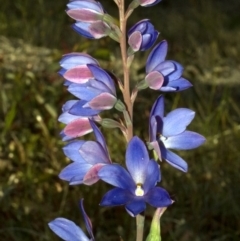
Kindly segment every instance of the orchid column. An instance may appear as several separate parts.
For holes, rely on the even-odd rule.
[[[158,37],[159,33],[148,19],[141,20],[127,31],[126,27],[128,18],[138,6],[151,7],[162,0],[133,0],[126,10],[124,0],[114,0],[119,10],[119,27],[113,17],[106,13],[101,3],[93,0],[72,0],[67,6],[67,14],[77,22],[73,24],[73,29],[82,36],[91,39],[97,39],[108,36],[120,44],[123,73],[123,79],[114,76],[110,71],[102,69],[97,60],[85,53],[71,53],[64,56],[60,62],[61,69],[59,73],[65,80],[65,85],[70,93],[76,98],[66,102],[63,107],[63,111],[58,120],[66,125],[61,134],[63,141],[68,141],[63,149],[64,153],[72,162],[61,171],[59,177],[73,185],[93,185],[100,180],[110,184],[115,187],[104,194],[99,206],[124,206],[128,214],[136,218],[136,241],[142,241],[144,236],[144,212],[148,204],[156,208],[147,241],[161,241],[159,220],[166,208],[173,203],[167,191],[161,187],[157,186],[161,180],[160,165],[158,161],[164,160],[181,171],[187,172],[188,167],[186,162],[179,156],[168,149],[186,150],[198,147],[206,140],[196,132],[187,131],[186,128],[194,118],[195,112],[186,108],[179,108],[164,116],[164,98],[161,94],[153,105],[149,120],[149,141],[145,143],[140,137],[134,136],[133,114],[133,106],[138,92],[148,88],[163,92],[175,92],[184,90],[192,86],[190,82],[182,77],[183,67],[175,61],[166,60],[168,46],[167,41],[163,40],[152,49],[146,62],[146,77],[131,90],[130,85],[129,73],[131,69],[131,64],[138,51],[145,51],[153,47]],[[81,199],[80,205],[89,235],[88,238],[80,228],[71,221],[64,218],[58,218],[49,223],[49,227],[62,239],[68,241],[81,241],[94,240],[91,223],[83,208],[83,200]],[[119,128],[126,142],[125,166],[115,163],[119,160],[111,160],[108,150],[107,143],[99,127],[108,128]],[[102,118],[101,113],[114,108],[120,117],[116,120],[110,118]],[[94,132],[95,140],[81,140],[81,137],[91,132]],[[117,95],[117,87],[121,90],[123,97],[122,101]],[[119,80],[116,85],[115,79]]]

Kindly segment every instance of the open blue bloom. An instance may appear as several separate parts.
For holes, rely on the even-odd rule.
[[[133,137],[129,143],[126,152],[126,164],[128,171],[127,171],[121,166],[117,164],[107,165],[101,168],[101,169],[98,173],[99,178],[108,183],[116,187],[105,194],[100,204],[103,206],[112,206],[125,205],[126,211],[134,217],[146,209],[146,202],[155,207],[165,207],[171,205],[172,202],[167,191],[155,185],[160,181],[160,173],[159,166],[154,160],[150,160],[145,144],[137,137]]]
[[[90,141],[76,140],[69,143],[63,148],[64,154],[74,162],[64,168],[59,175],[60,178],[69,182],[70,185],[74,185],[81,184],[91,185],[95,183],[99,180],[98,173],[101,168],[106,165],[111,164],[111,162],[105,140],[102,134],[99,129],[94,123],[93,121],[89,120],[90,123],[97,141]]]
[[[150,113],[149,128],[150,144],[154,149],[158,155],[159,159],[165,159],[169,164],[178,169],[182,171],[187,172],[188,166],[186,162],[179,156],[167,149],[186,150],[195,148],[203,144],[205,140],[203,136],[197,133],[191,131],[187,131],[186,128],[191,122],[195,116],[195,112],[189,109],[183,108],[179,108],[172,111],[166,116],[164,118],[164,99],[161,95],[155,102]]]
[[[167,54],[167,50],[168,46],[165,40],[155,46],[148,57],[146,65],[146,70],[147,76],[146,74],[145,80],[148,84],[150,88],[158,90],[165,92],[172,92],[181,91],[186,89],[192,86],[189,81],[181,77],[183,71],[183,67],[178,63],[174,61],[170,60],[165,60]]]
[[[149,22],[151,21],[147,19],[144,19],[135,24],[128,32],[128,42],[130,46],[132,51],[135,52],[141,50],[139,51],[144,51],[152,47],[156,40],[159,34],[159,32],[155,30],[153,25]]]
[[[66,241],[93,241],[95,240],[93,235],[91,222],[86,213],[83,206],[83,199],[81,199],[80,203],[80,207],[88,233],[90,237],[90,238],[87,237],[80,227],[79,227],[73,222],[67,219],[63,218],[57,218],[48,224],[51,230],[61,238]]]

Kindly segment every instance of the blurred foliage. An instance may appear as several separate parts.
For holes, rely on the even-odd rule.
[[[97,208],[102,196],[110,186],[99,183],[92,187],[75,186],[71,188],[57,177],[61,169],[69,163],[61,151],[63,145],[58,133],[64,127],[56,121],[62,104],[72,97],[66,92],[58,75],[58,62],[62,54],[73,51],[87,52],[100,60],[101,65],[122,77],[118,46],[108,38],[95,41],[86,40],[74,33],[69,26],[73,22],[64,12],[66,1],[57,2],[44,0],[33,1],[27,0],[1,1],[0,22],[0,33],[5,36],[0,36],[0,204],[0,240],[14,241],[51,240],[59,240],[48,228],[47,223],[58,216],[64,216],[83,226],[81,215],[78,211],[78,200],[84,196],[86,210],[92,220],[97,240],[116,241],[120,236],[125,240],[135,240],[135,220],[127,215],[123,207],[109,208]],[[169,43],[169,57],[184,64],[186,78],[190,79],[195,87],[181,93],[167,95],[166,112],[178,107],[186,107],[195,110],[197,114],[189,129],[202,133],[208,139],[204,146],[192,151],[178,152],[189,164],[189,172],[184,174],[163,163],[162,168],[162,186],[168,189],[176,203],[166,211],[162,219],[163,240],[194,241],[222,241],[227,240],[238,241],[240,237],[239,177],[240,163],[239,147],[240,137],[240,108],[239,104],[240,66],[239,62],[240,50],[240,19],[239,14],[240,4],[238,0],[225,1],[165,0],[153,8],[139,8],[130,20],[130,25],[142,18],[150,18],[161,32],[160,39],[167,38]],[[147,90],[139,94],[135,108],[134,126],[136,134],[147,140],[148,118],[152,103],[160,93]],[[112,159],[117,162],[124,162],[124,142],[118,130],[104,130]],[[148,53],[139,53],[136,57],[132,68],[131,79],[133,83],[144,78],[144,65]],[[149,207],[146,212],[146,234],[150,223],[153,209]],[[108,1],[107,11],[117,13],[113,1]],[[113,112],[114,119],[118,116]]]

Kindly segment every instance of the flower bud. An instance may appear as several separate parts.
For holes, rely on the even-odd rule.
[[[115,40],[115,41],[119,41],[120,30],[114,23],[114,19],[110,15],[106,14],[101,4],[98,2],[91,0],[75,0],[70,2],[67,6],[68,8],[66,12],[72,18],[76,20],[76,23],[72,26],[75,31],[81,35],[87,38],[94,39],[98,39],[103,37],[108,36]]]
[[[154,216],[152,220],[150,231],[150,232],[146,240],[147,241],[161,241],[161,234],[160,223],[160,219],[162,215],[166,209],[166,207],[160,207],[162,208],[157,208],[155,212]]]
[[[67,5],[68,8],[66,12],[72,18],[78,21],[91,23],[94,22],[98,21],[102,19],[104,14],[104,11],[101,4],[98,2],[97,2],[90,0],[75,0],[77,1],[72,1],[68,4]]]
[[[159,32],[155,30],[153,25],[152,25],[148,19],[144,19],[146,20],[142,20],[135,24],[128,32],[128,42],[130,46],[129,50],[128,51],[129,55],[130,55],[137,51],[144,51],[152,47],[156,40],[159,34]]]

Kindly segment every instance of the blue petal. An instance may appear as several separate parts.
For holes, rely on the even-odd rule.
[[[92,166],[91,164],[85,163],[73,162],[67,166],[60,172],[59,177],[61,179],[70,182],[69,184],[72,185],[81,184],[85,175],[87,172]]]
[[[160,187],[154,187],[153,189],[149,191],[145,197],[145,201],[151,205],[151,206],[156,207],[166,207],[172,204],[172,201],[167,191],[164,189]]]
[[[100,205],[103,206],[114,206],[123,205],[132,200],[133,196],[128,190],[119,188],[114,188],[106,193],[102,199]]]
[[[71,2],[67,4],[68,9],[82,9],[82,8],[86,9],[90,9],[100,13],[103,13],[103,9],[100,3],[99,2],[91,1],[71,1]]]
[[[126,154],[126,165],[132,177],[136,184],[141,183],[142,185],[145,181],[146,177],[146,168],[148,164],[149,160],[149,156],[145,145],[142,140],[141,140],[136,136],[130,140],[130,141],[127,147]]]
[[[59,116],[58,121],[62,123],[67,124],[79,118],[79,116],[72,115],[67,112],[63,113]]]
[[[102,91],[102,92],[106,92],[112,94],[112,92],[106,84],[100,81],[94,79],[90,79],[89,81],[89,85],[93,87]]]
[[[83,157],[86,162],[93,165],[99,163],[104,163],[108,164],[111,163],[108,157],[108,155],[99,143],[92,141],[86,141],[81,147],[79,151],[81,156]]]
[[[107,165],[101,168],[101,169],[98,173],[99,178],[108,183],[116,187],[123,188],[121,189],[126,189],[134,193],[136,186],[128,172],[121,166],[117,164],[113,164],[111,165]]]
[[[78,100],[70,100],[66,102],[62,107],[62,111],[64,112],[69,110],[74,104],[78,102]]]
[[[94,39],[94,38],[90,32],[89,33],[89,29],[90,23],[80,22],[78,22],[74,24],[73,23],[72,27],[77,33],[87,38]]]
[[[168,75],[168,79],[169,81],[173,81],[179,79],[181,76],[183,72],[183,68],[182,65],[175,61],[171,61],[174,65],[175,66],[175,70],[170,74]]]
[[[167,53],[167,47],[168,49],[167,41],[163,40],[165,41],[162,41],[153,48],[155,49],[153,49],[148,57],[146,65],[146,72],[147,74],[154,70],[157,66],[158,65],[165,60]]]
[[[165,92],[182,91],[191,87],[192,87],[192,84],[187,80],[183,78],[179,78],[179,79],[172,81],[170,81],[165,85],[160,88],[161,91]]]
[[[136,200],[126,205],[125,207],[127,211],[131,216],[135,216],[139,214],[145,210],[146,209],[146,205],[143,199],[141,200]]]
[[[160,171],[159,166],[155,160],[150,160],[148,165],[147,168],[147,177],[145,182],[143,186],[144,192],[147,193],[148,193],[149,190],[156,186],[157,182],[161,181],[160,180]]]
[[[94,76],[96,80],[98,80],[102,82],[111,90],[113,95],[116,95],[115,85],[114,82],[108,73],[99,67],[95,65],[90,65],[92,64],[88,65],[89,68]]]
[[[176,67],[173,61],[166,61],[162,62],[158,65],[155,67],[154,71],[156,71],[160,72],[163,76],[168,78],[169,75],[175,72],[176,68]]]
[[[160,145],[162,157],[171,165],[176,168],[184,172],[187,172],[188,170],[188,165],[181,157],[174,153],[168,150],[164,147]]]
[[[137,31],[140,31],[142,34],[146,29],[148,24],[151,24],[152,25],[148,19],[144,19],[140,21],[133,25],[128,31],[128,38],[133,32]]]
[[[67,70],[63,68],[62,68],[58,71],[58,75],[59,73],[63,78],[63,76],[66,72]]]
[[[157,121],[155,116],[151,116],[151,118],[149,122],[149,136],[150,142],[152,142],[156,140],[157,136]]]
[[[161,94],[154,103],[151,111],[150,116],[157,115],[161,117],[162,119],[164,116],[164,98]]]
[[[185,131],[186,127],[190,124],[193,119],[195,115],[195,112],[189,109],[185,108],[179,108],[170,112],[163,120],[164,124],[163,125],[162,135],[165,137],[169,137],[175,135],[177,135],[184,131]]]
[[[195,132],[188,131],[184,131],[178,135],[169,137],[167,139],[163,141],[165,147],[167,148],[181,150],[187,150],[196,148],[203,144],[205,142],[205,138],[201,135]]]
[[[151,39],[151,35],[149,34],[144,34],[142,37],[142,42],[140,50],[143,51],[147,50],[148,49],[152,46]]]
[[[98,143],[100,143],[102,147],[105,151],[106,155],[108,153],[107,144],[106,146],[106,141],[101,131],[100,130],[92,120],[89,120],[89,121],[91,125],[96,139]],[[108,156],[110,159],[109,155]]]
[[[88,108],[84,108],[83,105],[85,105],[87,102],[83,100],[78,101],[76,104],[75,103],[69,111],[70,114],[81,116],[86,116],[88,117],[96,115],[100,113],[102,111],[100,110],[95,110]]]
[[[83,203],[83,199],[81,199],[80,202],[80,209],[82,213],[83,217],[86,227],[87,230],[89,234],[93,241],[94,239],[94,238],[92,230],[92,224],[84,209]]]
[[[72,84],[68,87],[68,91],[75,96],[80,99],[84,100],[89,101],[102,93],[102,91],[87,85],[83,84]]]
[[[73,161],[77,162],[81,162],[85,163],[85,161],[82,157],[79,152],[79,150],[81,147],[85,142],[86,141],[78,140],[76,141],[74,141],[69,143],[65,146],[63,147],[63,151],[66,156]]]
[[[80,53],[69,53],[71,54],[64,55],[60,62],[60,66],[65,69],[67,70],[76,66],[80,65],[84,65],[89,64],[98,65],[98,64],[97,60],[96,60],[89,55],[88,54]]]
[[[73,222],[67,219],[63,218],[56,218],[56,219],[52,221],[48,224],[51,230],[61,238],[66,241],[89,241],[89,239],[87,237],[79,227]]]

